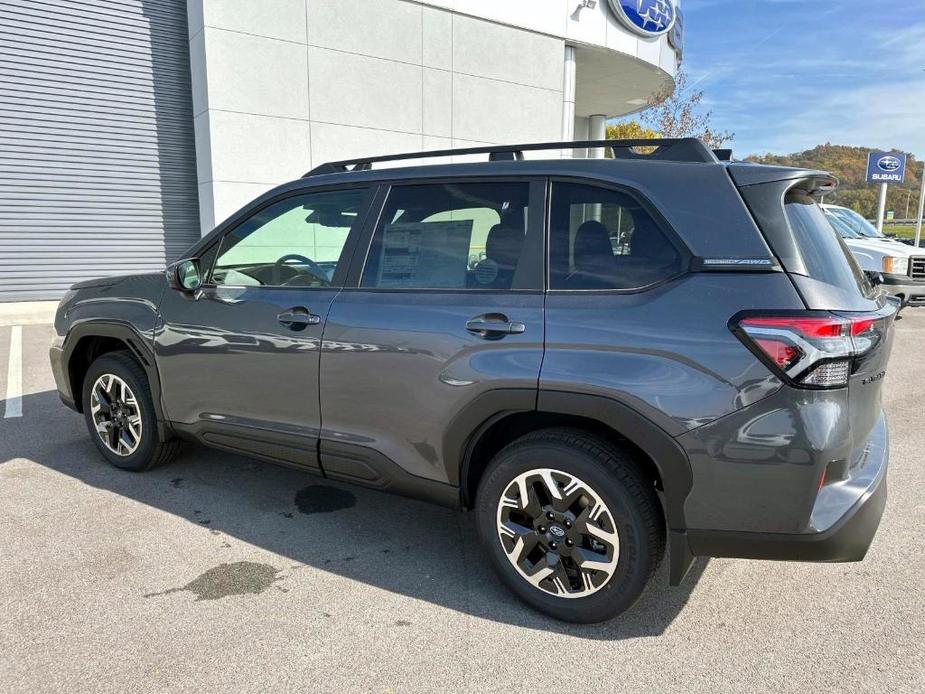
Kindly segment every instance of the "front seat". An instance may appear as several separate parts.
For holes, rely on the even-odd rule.
[[[576,232],[573,248],[573,264],[574,270],[567,279],[568,288],[581,289],[608,288],[614,286],[617,267],[608,229],[601,223],[595,220],[590,220],[581,224]]]
[[[508,289],[512,287],[514,274],[520,257],[524,241],[524,231],[513,227],[508,227],[501,224],[496,224],[490,229],[486,239],[485,258],[475,268],[476,286],[477,288]]]

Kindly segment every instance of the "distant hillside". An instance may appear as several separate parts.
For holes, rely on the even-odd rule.
[[[853,208],[868,218],[876,217],[879,185],[865,183],[867,155],[872,148],[843,146],[826,143],[807,151],[786,155],[753,155],[745,158],[754,162],[813,168],[828,171],[838,177],[839,185],[836,194],[826,196],[825,201]],[[914,217],[916,212],[922,167],[912,154],[908,154],[905,181],[902,185],[890,184],[888,192],[887,209],[894,209],[896,219]]]

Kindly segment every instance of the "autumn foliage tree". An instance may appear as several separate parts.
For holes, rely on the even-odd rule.
[[[714,129],[711,124],[713,111],[704,108],[702,104],[704,96],[703,90],[698,90],[689,85],[689,79],[685,72],[679,69],[673,86],[667,86],[651,98],[647,107],[641,114],[642,123],[656,131],[666,138],[696,137],[704,141],[710,147],[717,149],[734,138],[734,133]]]
[[[606,135],[607,139],[651,139],[660,137],[660,135],[650,128],[646,128],[635,121],[624,121],[614,124],[608,124],[606,128]]]
[[[607,127],[608,137],[617,137],[621,139],[632,139],[650,137],[676,138],[685,137],[695,137],[701,139],[711,148],[719,148],[734,138],[734,133],[716,130],[712,125],[712,111],[703,107],[704,92],[689,84],[689,79],[683,70],[678,70],[674,85],[669,85],[651,97],[646,108],[640,114],[638,120],[622,121]]]

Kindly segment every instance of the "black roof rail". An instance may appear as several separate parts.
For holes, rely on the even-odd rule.
[[[728,148],[715,148],[712,150],[718,160],[723,161],[732,161],[733,150]]]
[[[716,154],[697,138],[654,139],[595,140],[499,145],[405,153],[360,158],[324,163],[307,172],[303,177],[323,174],[370,170],[373,163],[476,154],[489,154],[489,161],[523,160],[523,152],[562,149],[609,148],[616,159],[657,160],[663,161],[713,163],[718,161]],[[637,148],[655,148],[649,153],[640,153]]]

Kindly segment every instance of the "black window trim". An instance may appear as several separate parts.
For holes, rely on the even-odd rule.
[[[199,258],[215,248],[216,252],[202,285],[202,289],[233,288],[244,288],[266,290],[294,290],[327,291],[343,289],[358,241],[372,209],[378,190],[376,183],[368,182],[358,182],[309,186],[301,186],[284,190],[260,202],[251,202],[221,224],[194,247],[195,254],[191,257]],[[329,287],[271,285],[218,285],[212,282],[212,275],[225,238],[239,227],[267,208],[290,198],[319,193],[343,191],[349,190],[364,190],[365,194],[361,202],[356,224],[350,229]]]
[[[359,240],[345,285],[341,289],[347,291],[386,293],[431,293],[467,295],[474,294],[517,294],[522,295],[543,294],[545,290],[544,272],[546,252],[545,244],[546,232],[545,200],[548,186],[545,175],[492,175],[478,174],[423,178],[414,177],[379,181],[379,189],[376,194],[374,212],[367,215],[363,234]],[[530,287],[504,289],[490,288],[433,288],[411,287],[362,287],[362,279],[368,262],[373,240],[393,190],[397,188],[426,185],[480,183],[524,183],[528,185],[528,227],[524,243],[532,245],[532,258],[537,266],[528,272],[533,275]]]
[[[585,176],[549,176],[545,209],[545,275],[544,280],[547,294],[556,295],[585,294],[623,294],[630,295],[651,291],[690,274],[694,255],[657,207],[639,190],[621,184]],[[650,216],[658,228],[681,257],[680,269],[677,273],[643,286],[631,288],[556,289],[552,288],[551,277],[551,235],[552,199],[554,187],[558,183],[566,183],[586,185],[623,194],[635,200]]]

